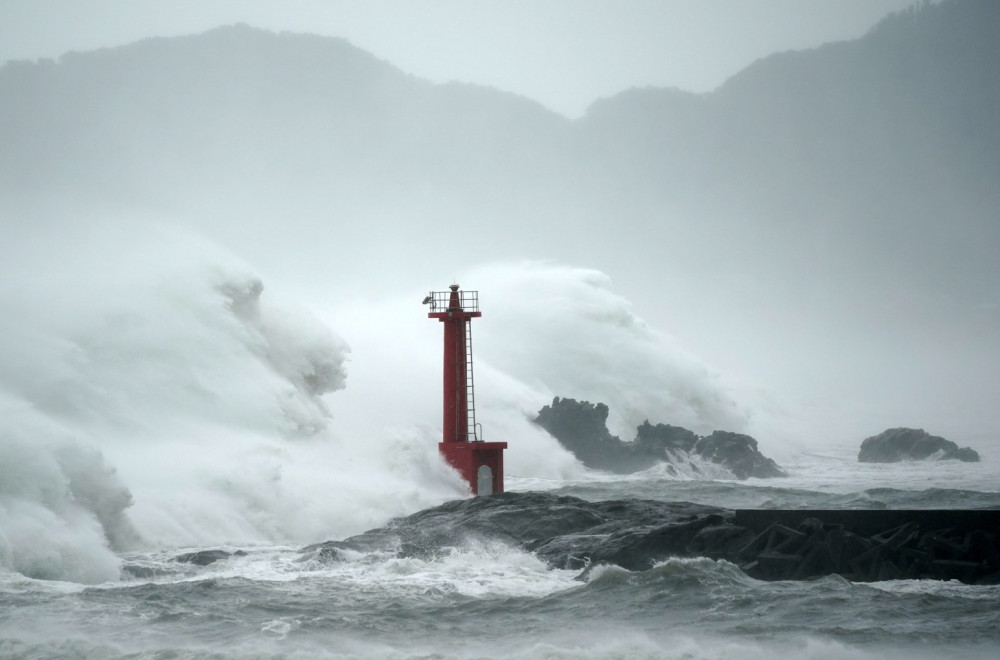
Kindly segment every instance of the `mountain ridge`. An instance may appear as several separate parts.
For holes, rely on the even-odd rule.
[[[655,325],[669,328],[697,353],[712,353],[744,372],[807,370],[810,356],[833,349],[883,364],[884,373],[909,373],[929,345],[957,378],[988,386],[1000,343],[1000,271],[994,265],[1000,234],[994,213],[1000,202],[1000,23],[997,2],[947,0],[888,19],[860,39],[764,57],[705,95],[652,87],[596,101],[582,119],[570,120],[516,94],[462,83],[436,84],[416,78],[342,40],[238,26],[31,63],[0,66],[0,213],[4,197],[82,205],[154,209],[266,267],[291,269],[309,282],[364,280],[375,291],[436,273],[442,259],[454,273],[494,260],[548,259],[606,271]],[[764,359],[768,340],[784,361]],[[926,372],[928,398],[933,399],[935,373]],[[335,258],[314,246],[336,246]]]

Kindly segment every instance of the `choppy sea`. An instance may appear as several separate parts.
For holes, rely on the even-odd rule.
[[[177,561],[179,554],[205,548],[168,548],[120,553],[121,579],[90,585],[4,573],[0,579],[0,658],[858,658],[995,658],[1000,644],[1000,587],[925,580],[854,583],[836,576],[810,581],[765,582],[752,579],[730,563],[702,558],[668,560],[637,572],[607,565],[586,572],[553,569],[531,554],[493,541],[469,541],[433,557],[404,557],[391,552],[345,553],[334,559],[301,552],[302,545],[212,546],[235,554],[204,567]],[[1000,506],[1000,477],[992,463],[927,462],[861,466],[850,455],[803,455],[786,465],[790,478],[746,481],[679,478],[657,468],[625,477],[593,473],[572,481],[509,478],[507,490],[543,490],[592,500],[637,498],[705,503],[729,507],[972,508]]]

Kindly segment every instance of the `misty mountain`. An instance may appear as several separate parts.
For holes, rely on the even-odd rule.
[[[902,262],[963,256],[982,266],[997,241],[995,181],[1000,177],[1000,39],[1000,7],[989,1],[970,0],[923,7],[886,18],[864,38],[807,51],[780,53],[756,62],[711,94],[696,95],[665,89],[632,90],[594,104],[584,119],[573,123],[522,97],[465,84],[435,85],[409,75],[339,39],[265,32],[241,24],[185,38],[151,39],[120,48],[64,55],[59,61],[11,62],[0,69],[0,187],[13,192],[62,190],[92,198],[126,200],[175,210],[207,205],[217,209],[273,207],[351,213],[381,205],[427,207],[424,220],[451,208],[459,216],[502,220],[508,230],[539,232],[540,241],[569,241],[574,227],[616,227],[658,237],[694,220],[722,242],[744,247],[746,235],[765,235],[752,245],[804,247],[834,259],[893,256],[894,245],[910,248]],[[783,250],[768,246],[760,257],[787,260]]]
[[[921,263],[922,272],[938,277],[961,261],[972,260],[982,269],[990,264],[1000,233],[995,214],[1000,166],[1000,5],[973,0],[922,6],[887,18],[863,38],[806,51],[776,54],[756,62],[709,95],[695,95],[664,89],[633,90],[594,104],[583,124],[614,162],[608,170],[646,179],[649,187],[658,187],[666,198],[688,200],[698,209],[714,202],[720,209],[751,214],[760,223],[757,229],[831,257],[849,257]]]
[[[461,186],[470,176],[502,176],[510,159],[537,164],[563,122],[533,103],[485,88],[461,85],[435,86],[412,77],[341,40],[304,35],[275,34],[241,25],[184,38],[147,40],[129,46],[90,53],[69,53],[57,62],[11,63],[0,70],[4,144],[3,183],[12,187],[92,187],[104,194],[138,195],[148,200],[212,191],[226,196],[233,188],[257,195],[265,188],[350,192],[358,181],[378,181],[382,188],[444,184]]]
[[[194,228],[264,268],[322,286],[347,280],[368,291],[408,288],[447,264],[451,275],[492,259],[553,259],[606,271],[646,315],[697,351],[751,374],[802,369],[812,355],[850,353],[857,364],[897,351],[873,387],[892,388],[892,378],[914,379],[911,365],[929,350],[959,359],[946,369],[949,378],[988,378],[1000,338],[1000,270],[994,264],[1000,241],[1000,4],[987,0],[945,0],[888,17],[861,39],[761,58],[711,93],[697,95],[671,89],[633,89],[594,103],[584,118],[571,121],[517,95],[471,84],[434,84],[410,75],[340,39],[265,31],[242,25],[35,62],[9,62],[0,69],[0,206],[6,226],[38,222],[49,207],[61,209],[52,231],[83,209],[154,213]]]

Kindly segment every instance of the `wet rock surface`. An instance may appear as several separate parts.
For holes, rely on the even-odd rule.
[[[638,427],[634,442],[625,442],[609,433],[606,423],[610,409],[604,404],[556,397],[551,405],[544,406],[534,421],[553,436],[585,465],[590,468],[625,474],[649,468],[658,463],[674,463],[686,455],[695,456],[723,466],[741,480],[751,477],[766,478],[786,476],[785,472],[771,459],[760,453],[755,439],[746,435],[718,430],[708,436],[702,437],[687,429],[667,424],[651,424],[647,421]]]
[[[859,462],[887,463],[909,460],[925,460],[929,459],[954,460],[969,462],[978,462],[980,458],[978,453],[969,447],[961,448],[955,443],[938,436],[931,435],[922,429],[900,428],[892,428],[864,440],[861,445],[858,457]]]
[[[774,461],[760,453],[755,439],[746,435],[722,431],[715,431],[710,435],[698,440],[693,449],[694,453],[706,459],[726,467],[739,479],[745,479],[750,477],[767,478],[787,476]]]
[[[506,493],[491,496],[452,501],[392,522],[385,527],[343,540],[311,546],[305,550],[337,559],[345,551],[393,550],[404,556],[433,556],[444,549],[472,542],[496,540],[533,552],[552,565],[561,568],[582,569],[595,560],[637,570],[647,568],[654,562],[685,553],[686,538],[696,533],[708,518],[720,522],[732,517],[732,512],[716,507],[687,503],[667,503],[644,500],[619,500],[596,502],[545,493]]]
[[[181,563],[187,563],[199,566],[206,566],[218,561],[226,559],[232,556],[245,556],[247,553],[241,550],[231,552],[219,549],[208,549],[179,555],[174,557],[174,561]]]
[[[303,552],[321,559],[338,561],[348,552],[386,551],[405,556],[431,557],[471,542],[499,541],[534,553],[553,567],[586,570],[597,564],[614,564],[630,570],[644,570],[671,557],[706,557],[731,561],[753,577],[767,580],[806,579],[835,574],[857,581],[896,579],[953,579],[968,583],[1000,584],[1000,511],[882,510],[733,510],[682,502],[668,503],[644,500],[588,501],[545,493],[504,493],[493,496],[454,501],[391,522],[388,526],[340,541],[332,541],[307,547]]]

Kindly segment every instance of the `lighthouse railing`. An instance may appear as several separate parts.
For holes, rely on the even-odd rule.
[[[431,291],[427,297],[427,304],[429,304],[431,313],[444,312],[448,311],[450,306],[451,291]],[[459,305],[463,311],[468,313],[480,311],[479,306],[478,291],[459,291]]]

